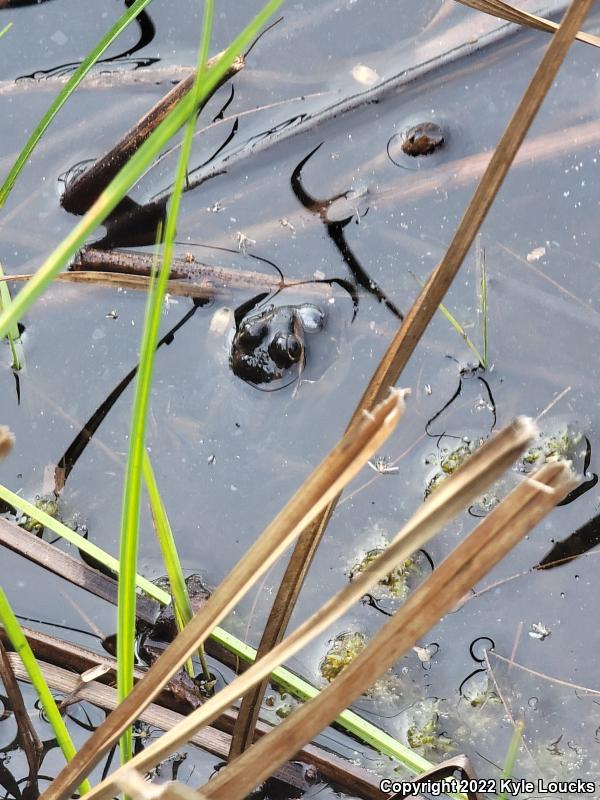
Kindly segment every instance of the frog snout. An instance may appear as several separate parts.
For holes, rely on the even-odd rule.
[[[268,348],[269,355],[273,361],[281,370],[293,364],[299,362],[302,357],[303,349],[303,344],[299,337],[293,333],[278,332],[271,341]]]

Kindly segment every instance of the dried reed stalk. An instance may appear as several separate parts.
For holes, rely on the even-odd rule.
[[[68,211],[77,214],[85,213],[112,179],[170,112],[192,88],[196,77],[196,70],[181,81],[157,103],[116,143],[112,149],[66,186],[61,205]],[[215,91],[244,67],[244,60],[241,56],[235,59],[213,91],[201,104],[200,109],[206,104]],[[207,61],[206,68],[210,69],[223,56],[222,51]]]
[[[269,568],[304,528],[358,472],[392,432],[404,410],[404,392],[395,390],[371,413],[365,413],[353,431],[347,433],[313,472],[219,586],[208,601],[154,664],[125,700],[89,738],[73,759],[59,774],[42,795],[45,800],[55,800],[68,796],[80,783],[80,775],[89,773],[125,729],[132,724],[140,713],[219,622],[231,611],[242,596]]]
[[[555,33],[560,25],[544,18],[521,10],[501,0],[457,0],[461,3],[474,9],[514,23],[551,33]],[[580,31],[575,36],[576,40],[598,47],[600,46],[600,37]]]
[[[59,273],[54,280],[61,283],[71,283],[89,285],[94,285],[142,291],[147,291],[150,284],[150,278],[139,275],[132,275],[109,272],[76,271]],[[167,285],[167,292],[172,295],[203,299],[209,299],[218,293],[212,285],[182,280],[168,280]],[[34,276],[31,272],[0,277],[0,281],[11,282],[22,282],[30,280]]]
[[[372,377],[349,423],[348,429],[352,428],[363,408],[372,409],[396,382],[460,268],[530,126],[591,4],[591,0],[573,0],[557,33],[553,38],[502,137],[468,206],[445,254],[416,299]],[[258,649],[259,658],[270,651],[283,637],[306,574],[339,498],[335,498],[327,509],[301,536],[295,548],[279,588]],[[265,682],[243,699],[232,745],[232,757],[237,756],[252,740],[252,730],[257,718],[259,702],[266,686]]]
[[[526,418],[519,418],[489,440],[437,489],[417,511],[385,550],[365,571],[328,601],[281,643],[255,663],[248,670],[186,717],[182,723],[146,748],[127,765],[142,770],[150,769],[187,741],[202,726],[214,720],[237,699],[301,649],[332,624],[378,582],[413,553],[420,548],[437,532],[502,475],[535,436],[536,426]],[[120,769],[88,793],[88,800],[101,800],[114,794]]]
[[[241,800],[279,765],[292,757],[305,741],[309,741],[365,690],[426,633],[445,614],[450,611],[468,590],[475,584],[576,485],[572,471],[563,463],[546,464],[536,473],[534,481],[524,481],[453,551],[376,635],[361,654],[317,697],[302,706],[275,729],[222,770],[202,790],[208,800]]]

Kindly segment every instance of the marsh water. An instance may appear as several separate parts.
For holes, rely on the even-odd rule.
[[[261,291],[230,288],[198,308],[157,355],[147,442],[185,569],[216,586],[342,433],[390,338],[447,246],[489,157],[548,43],[547,33],[520,31],[453,2],[337,0],[283,4],[283,19],[249,52],[245,69],[217,92],[200,116],[178,231],[178,255],[236,269],[265,271],[308,283],[258,301],[280,305],[318,304],[326,315],[324,329],[306,337],[306,366],[292,381],[257,386],[242,380],[230,370],[231,314]],[[308,574],[291,627],[320,607],[368,553],[388,541],[420,503],[443,458],[463,443],[476,444],[520,413],[536,418],[547,437],[572,436],[577,468],[587,470],[588,491],[550,514],[420,645],[434,655],[425,663],[411,650],[375,690],[352,707],[405,743],[409,728],[437,727],[421,751],[433,761],[466,752],[480,776],[499,776],[515,720],[525,720],[524,743],[514,771],[519,777],[597,779],[600,760],[597,601],[598,490],[592,485],[599,444],[597,383],[600,336],[600,259],[597,222],[600,139],[598,51],[575,42],[471,251],[444,302],[478,348],[482,348],[481,259],[486,258],[488,369],[469,369],[474,354],[441,312],[434,318],[401,378],[411,392],[406,416],[385,446],[379,471],[366,467],[344,494]],[[55,468],[84,424],[136,363],[145,299],[141,292],[61,283],[48,290],[23,320],[26,365],[15,380],[7,343],[0,350],[0,420],[16,433],[16,449],[0,467],[0,483],[30,499],[53,492]],[[0,260],[7,274],[32,273],[78,220],[59,205],[65,181],[74,169],[102,154],[194,64],[202,11],[194,1],[153,1],[142,25],[129,28],[108,52],[113,54],[70,99],[33,154],[0,216]],[[124,9],[114,0],[56,0],[0,11],[0,25],[14,23],[0,42],[0,174],[5,175],[28,135],[71,70]],[[74,465],[59,498],[61,517],[86,527],[92,540],[116,555],[132,395],[130,385],[118,399]],[[97,631],[115,632],[115,608],[2,550],[0,580],[15,609],[30,626],[98,648]],[[287,666],[317,685],[325,685],[319,667],[332,639],[344,631],[372,635],[401,600],[385,596],[358,605]],[[258,642],[284,566],[282,561],[244,599],[223,626],[255,646]],[[165,195],[172,183],[178,150],[173,148],[133,188],[129,198],[139,207]],[[261,3],[218,2],[211,52],[222,50]],[[421,122],[434,122],[444,130],[444,145],[430,155],[412,159],[398,147],[404,131]],[[383,774],[396,774],[393,761],[328,731],[319,741]],[[164,574],[148,507],[143,503],[139,570],[150,579]],[[144,251],[152,243],[134,219],[99,231],[91,240]],[[427,557],[436,565],[479,520],[467,511],[427,546]],[[18,781],[27,773],[21,755],[8,750],[15,733],[13,719],[0,723],[4,765]],[[215,759],[194,751],[179,768],[178,777],[196,784],[213,770]],[[174,327],[193,307],[189,298],[171,296],[164,310],[162,333]],[[582,525],[565,562],[551,569],[532,569]],[[55,748],[45,758],[42,774],[51,778],[62,762]],[[333,797],[333,789],[319,784],[309,796]],[[563,10],[564,3],[542,8],[528,1],[527,10]],[[489,646],[491,671],[482,671],[483,650]],[[594,12],[585,29],[596,33],[600,16]],[[428,574],[427,558],[408,589]],[[88,732],[72,724],[75,739],[82,742]],[[34,707],[33,691],[24,685],[26,704]],[[87,706],[95,724],[104,714]]]

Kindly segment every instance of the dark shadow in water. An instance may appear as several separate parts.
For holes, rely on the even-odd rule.
[[[600,514],[591,519],[566,538],[555,543],[551,549],[534,568],[539,570],[552,568],[569,562],[591,549],[600,543]],[[598,484],[598,476],[595,472],[567,495],[558,505],[563,506],[573,502]],[[586,436],[586,450],[583,467],[584,476],[588,475],[592,452],[591,443]]]
[[[9,770],[5,766],[2,759],[0,759],[0,784],[6,792],[5,798],[15,798],[15,800],[20,800],[23,796],[17,781]],[[20,749],[16,738],[7,748],[3,748],[0,752],[3,756],[10,750],[16,750]]]
[[[217,114],[213,116],[212,121],[213,123],[219,120],[224,119],[224,113],[233,100],[235,95],[235,89],[233,83],[230,88],[230,95],[221,108]],[[238,121],[236,117],[236,125]]]
[[[98,60],[96,64],[112,64],[117,63],[133,65],[135,69],[153,64],[161,60],[157,57],[131,59],[132,55],[146,46],[154,39],[156,32],[155,25],[146,10],[142,10],[136,17],[136,22],[140,30],[140,35],[136,43],[125,51],[116,55]],[[49,77],[63,75],[73,71],[79,67],[82,62],[78,61],[59,65],[45,70],[37,70],[33,73],[26,75],[20,76],[15,80],[31,79],[38,80]],[[37,0],[10,0],[9,6],[20,6],[36,4]],[[126,7],[133,5],[134,0],[125,0]]]
[[[598,482],[598,476],[596,473],[592,473],[590,477],[585,480],[565,497],[561,502],[556,505],[560,506],[564,506],[569,504],[580,497],[595,486]],[[591,456],[592,452],[591,443],[589,439],[585,436],[586,450],[584,458],[583,471],[584,477],[587,476],[589,467],[591,462]]]
[[[20,377],[17,371],[13,369],[13,374],[15,381],[15,388],[17,399],[17,404],[20,405],[21,399],[21,388]]]
[[[303,187],[301,181],[301,173],[304,166],[323,144],[323,142],[316,147],[295,167],[290,180],[292,190],[303,207],[320,218],[326,229],[328,235],[335,245],[349,269],[356,283],[386,305],[398,319],[403,320],[403,315],[400,311],[373,279],[368,274],[362,266],[345,239],[344,229],[354,220],[354,214],[342,220],[331,221],[327,217],[327,211],[335,201],[349,196],[349,191],[343,192],[325,200],[319,200],[312,197]]]
[[[92,243],[97,249],[110,249],[120,247],[150,246],[156,243],[158,231],[165,229],[167,204],[170,196],[141,205],[126,196],[104,222],[106,232],[103,238]]]
[[[55,490],[57,494],[62,490],[71,471],[77,461],[84,451],[92,437],[115,403],[131,382],[137,373],[138,365],[136,365],[119,383],[95,411],[74,439],[58,462],[55,472]],[[183,318],[160,339],[157,345],[156,350],[166,344],[171,344],[177,331],[193,316],[201,304],[195,302],[193,307],[185,314]]]
[[[187,190],[192,186],[189,178],[199,170],[203,168],[213,161],[233,139],[238,132],[239,124],[239,119],[236,118],[229,133],[215,151],[203,162],[188,172]]]
[[[539,570],[549,569],[571,561],[575,558],[590,550],[600,543],[600,514],[591,519],[568,537],[555,543],[551,549],[534,568]]]

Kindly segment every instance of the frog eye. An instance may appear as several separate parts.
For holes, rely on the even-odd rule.
[[[271,358],[276,365],[280,368],[284,368],[300,361],[303,350],[302,344],[298,338],[293,334],[287,334],[279,333],[273,339],[269,345],[268,351]]]
[[[246,347],[255,347],[263,341],[268,332],[268,325],[263,321],[254,321],[246,324],[241,327],[237,336],[239,344]]]
[[[325,321],[325,314],[320,308],[315,305],[306,303],[299,307],[297,311],[304,329],[308,333],[318,332],[323,329]]]

